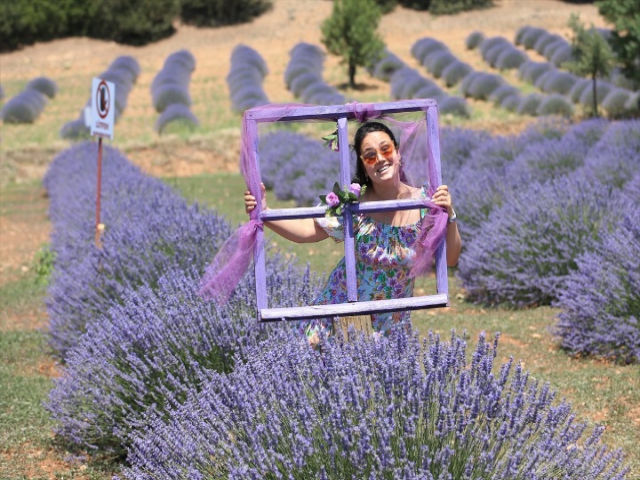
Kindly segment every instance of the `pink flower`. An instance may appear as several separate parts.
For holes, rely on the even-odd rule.
[[[357,183],[352,183],[349,187],[349,191],[359,198],[361,193],[361,185]]]
[[[338,197],[334,192],[330,192],[326,197],[326,202],[329,206],[329,207],[333,208],[339,205],[340,201]]]

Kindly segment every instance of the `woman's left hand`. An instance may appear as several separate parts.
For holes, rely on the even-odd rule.
[[[432,197],[432,202],[437,205],[446,208],[449,218],[453,215],[454,209],[453,211],[452,198],[447,185],[440,185],[436,190],[436,191]]]

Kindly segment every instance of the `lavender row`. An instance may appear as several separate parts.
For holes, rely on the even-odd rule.
[[[304,135],[288,131],[280,131],[267,134],[261,137],[259,145],[260,157],[261,178],[267,189],[273,190],[277,198],[281,200],[294,200],[297,206],[309,206],[318,204],[318,195],[331,191],[333,185],[340,177],[340,160],[339,153],[328,148],[319,140],[312,139]],[[355,160],[351,171],[355,172]]]
[[[616,228],[618,218],[610,212],[627,212],[640,201],[637,184],[640,174],[640,124],[636,121],[609,123],[605,121],[589,121],[567,129],[559,125],[554,128],[548,126],[527,132],[519,137],[497,137],[477,147],[458,173],[452,186],[465,243],[465,252],[460,261],[458,275],[471,301],[486,304],[510,304],[518,307],[553,304],[570,294],[569,286],[578,270],[578,259],[587,252],[596,250],[608,232]],[[601,350],[590,346],[581,352],[624,357],[630,349],[637,351],[636,337],[628,335],[622,325],[614,325],[610,316],[593,317],[586,302],[581,312],[595,327],[573,324],[577,330],[608,332],[615,338],[615,342],[594,334],[593,343],[601,345]],[[606,309],[618,308],[619,298],[612,294],[601,307]],[[624,272],[625,263],[611,263],[615,271]],[[629,298],[630,306],[640,299],[636,290]],[[620,309],[633,317],[633,309],[620,304]],[[640,268],[636,255],[630,261],[636,271]],[[581,334],[567,331],[566,336]],[[606,289],[597,295],[608,295]],[[615,256],[607,261],[618,262]]]
[[[517,30],[514,40],[515,44],[519,45],[528,50],[533,49],[539,54],[543,56],[556,67],[561,68],[564,63],[572,59],[572,48],[570,44],[566,39],[559,35],[550,33],[544,28],[525,25]],[[631,91],[634,87],[633,82],[622,75],[618,69],[614,69],[609,81],[616,86]],[[608,40],[611,34],[610,30],[598,28],[597,30],[604,38]]]
[[[196,66],[195,57],[187,50],[183,49],[170,54],[166,59],[161,70],[157,73],[152,82],[151,87],[152,102],[155,109],[160,114],[155,123],[154,129],[161,134],[168,124],[179,120],[191,126],[198,126],[198,118],[190,110],[192,100],[189,91],[189,87],[191,76]]]
[[[299,41],[290,52],[290,59],[284,74],[284,79],[287,87],[295,97],[300,99],[304,104],[329,105],[337,105],[346,103],[345,97],[334,87],[327,84],[322,77],[323,66],[325,54],[318,46]]]
[[[510,360],[492,371],[497,353],[497,337],[492,346],[482,334],[468,364],[465,342],[453,335],[449,344],[432,335],[422,344],[417,335],[400,330],[390,337],[377,339],[356,334],[348,341],[336,340],[323,346],[321,356],[298,339],[274,338],[251,350],[247,360],[228,375],[212,375],[202,390],[164,418],[156,415],[149,429],[134,436],[126,477],[138,480],[195,478],[261,479],[268,478],[310,479],[381,478],[425,479],[448,478],[534,479],[538,478],[623,479],[627,473],[621,451],[611,451],[599,442],[603,429],[598,427],[589,432],[585,423],[576,422],[570,404],[554,402],[555,394],[547,385],[541,385]]]
[[[234,355],[242,355],[245,348],[265,338],[271,330],[287,327],[258,325],[255,319],[254,277],[247,274],[225,308],[203,300],[196,294],[202,271],[232,230],[224,219],[195,205],[190,206],[164,183],[143,174],[114,149],[107,147],[104,154],[102,217],[107,227],[99,249],[92,242],[95,198],[95,144],[82,142],[54,158],[44,181],[51,200],[50,214],[53,223],[52,248],[55,254],[55,267],[47,302],[50,319],[50,344],[64,364],[62,373],[50,395],[47,407],[58,424],[58,435],[80,447],[124,454],[130,433],[146,427],[145,412],[161,414],[171,406],[175,406],[214,371],[231,371],[234,365]],[[292,306],[309,301],[317,294],[318,284],[277,253],[267,260],[269,297],[277,305]]]
[[[270,103],[264,91],[262,84],[266,76],[269,72],[266,63],[260,54],[256,50],[244,45],[238,45],[232,50],[230,71],[226,78],[230,94],[232,109],[237,112],[242,113],[248,109]]]
[[[6,123],[33,123],[40,115],[43,111],[47,103],[47,98],[53,99],[57,93],[58,87],[54,81],[46,77],[40,77],[30,80],[23,90],[7,101],[0,111],[0,118]]]
[[[114,122],[117,122],[120,117],[127,106],[128,96],[140,73],[140,66],[135,58],[128,56],[120,56],[115,59],[106,70],[97,77],[115,84],[115,102]],[[60,137],[68,139],[80,139],[88,137],[90,133],[90,129],[85,119],[85,108],[90,107],[91,97],[89,97],[88,101],[80,111],[77,119],[65,123],[60,131]]]
[[[636,175],[629,189],[633,188],[635,201],[621,211],[619,221],[610,231],[604,231],[591,250],[586,251],[576,259],[577,268],[570,273],[555,305],[563,310],[554,329],[555,334],[560,338],[562,347],[572,354],[595,355],[620,361],[624,363],[640,362],[640,269],[638,265],[640,252],[640,175]]]
[[[571,60],[571,46],[565,41],[549,41],[557,36],[543,35],[536,38],[535,44],[539,50],[557,48],[559,56],[553,56],[551,63],[533,61],[504,37],[493,37],[480,41],[479,48],[483,58],[490,66],[501,70],[517,68],[521,79],[533,84],[543,92],[552,95],[548,100],[538,94],[531,94],[527,97],[521,97],[516,90],[496,103],[507,109],[521,113],[546,114],[549,110],[569,116],[574,112],[569,100],[586,108],[592,108],[593,101],[592,80],[581,78],[557,68],[564,62]],[[638,95],[624,88],[620,88],[602,79],[597,84],[597,101],[610,115],[615,116],[637,110]],[[467,39],[467,45],[472,46],[476,44],[480,32],[474,32]],[[523,42],[528,46],[531,38],[525,35]],[[515,99],[506,100],[507,97],[515,97]],[[556,108],[550,109],[549,103]],[[569,53],[565,53],[568,47]]]

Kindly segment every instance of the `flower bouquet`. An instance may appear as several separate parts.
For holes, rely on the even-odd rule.
[[[325,195],[320,195],[319,197],[323,205],[327,205],[326,216],[336,216],[341,215],[346,204],[357,202],[366,189],[366,186],[362,186],[358,183],[354,183],[341,189],[339,184],[336,182],[331,192]]]

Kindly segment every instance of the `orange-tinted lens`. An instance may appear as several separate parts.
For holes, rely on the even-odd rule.
[[[378,151],[374,149],[371,149],[364,152],[361,156],[362,160],[368,165],[372,165],[376,163],[378,158]],[[392,158],[394,151],[394,147],[389,145],[383,145],[379,152],[385,159],[389,160]]]

